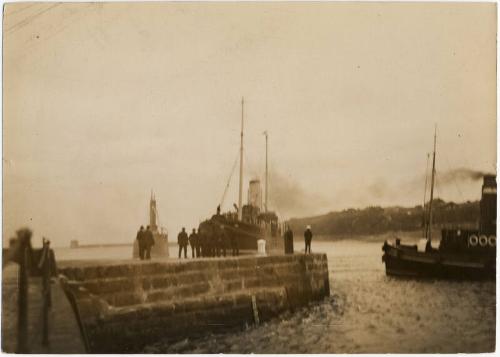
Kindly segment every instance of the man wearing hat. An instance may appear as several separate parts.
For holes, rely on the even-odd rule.
[[[305,245],[305,253],[309,252],[310,254],[311,252],[311,244],[313,233],[312,235],[311,227],[312,226],[308,225],[304,233]]]
[[[136,240],[138,241],[138,245],[139,255],[140,260],[144,260],[145,246],[145,234],[144,227],[142,226],[140,226],[140,228],[138,232],[137,231]]]
[[[188,240],[188,236],[185,230],[185,227],[182,227],[182,231],[178,234],[178,239],[179,253],[178,255],[180,260],[182,251],[184,251],[184,258],[187,259],[187,250]]]

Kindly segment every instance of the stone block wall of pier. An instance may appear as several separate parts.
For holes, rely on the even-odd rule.
[[[270,319],[284,311],[306,305],[311,301],[322,299],[330,293],[326,254],[292,255],[191,260],[178,262],[166,261],[138,262],[92,265],[66,266],[61,269],[63,285],[73,302],[82,327],[89,352],[98,353],[123,353],[140,351],[147,344],[163,339],[173,341],[209,332],[215,332],[238,328]]]

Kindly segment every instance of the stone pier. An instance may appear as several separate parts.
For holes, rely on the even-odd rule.
[[[139,351],[147,344],[162,339],[174,341],[210,332],[226,331],[265,321],[285,311],[306,305],[312,301],[321,299],[330,294],[327,260],[326,254],[297,255],[255,256],[192,260],[176,262],[171,261],[129,262],[111,263],[98,265],[90,263],[74,266],[68,265],[60,269],[63,285],[71,298],[90,353],[131,353]]]

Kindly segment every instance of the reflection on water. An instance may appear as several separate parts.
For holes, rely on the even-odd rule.
[[[257,327],[252,327],[244,331],[208,336],[195,340],[184,340],[171,346],[160,342],[146,347],[145,352],[184,353],[362,353],[376,352],[423,353],[486,352],[494,350],[495,338],[495,282],[414,281],[386,277],[382,261],[381,243],[343,240],[338,242],[313,242],[313,251],[327,252],[330,278],[331,297],[292,313],[288,313]],[[76,250],[59,251],[58,257],[69,259],[82,259],[82,254],[95,257],[98,252]],[[130,257],[131,247],[121,247],[107,258],[125,259]],[[70,257],[65,254],[80,254],[80,257]],[[101,251],[99,258],[104,258],[105,253]],[[296,250],[303,247],[296,242]]]

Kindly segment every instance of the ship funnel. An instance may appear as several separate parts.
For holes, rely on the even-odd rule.
[[[496,212],[497,190],[496,175],[485,175],[483,178],[483,182],[481,199],[480,204],[480,229],[481,233],[488,235],[496,235]]]
[[[254,179],[249,182],[248,196],[248,205],[259,208],[259,211],[263,210],[262,209],[262,191],[260,181],[259,179]]]

